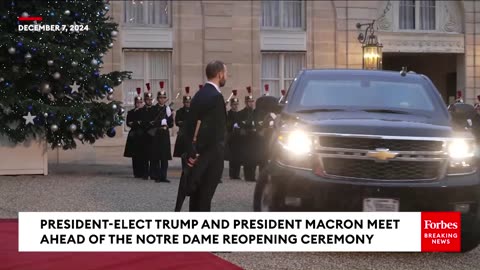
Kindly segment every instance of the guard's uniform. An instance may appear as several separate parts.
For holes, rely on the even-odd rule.
[[[186,94],[187,95],[183,96],[183,102],[184,106],[177,111],[175,117],[175,124],[178,128],[178,131],[174,149],[174,157],[181,157],[182,154],[186,151],[184,133],[184,123],[187,117],[190,112],[190,105],[191,97],[189,94],[189,87],[186,87],[185,92],[186,90]],[[183,162],[182,164],[182,168],[184,166]]]
[[[234,90],[233,98],[230,99],[230,103],[231,109],[227,113],[227,134],[226,155],[225,153],[226,160],[229,160],[229,173],[230,179],[240,179],[241,156],[240,156],[242,145],[241,143],[239,119],[239,113],[236,108],[239,104],[239,100],[236,96],[236,90]]]
[[[143,103],[143,99],[140,95],[141,89],[137,88],[138,96],[134,97],[135,108],[127,112],[127,116],[126,123],[130,130],[127,139],[124,152],[124,157],[128,157],[132,158],[133,174],[135,178],[142,178],[146,176],[146,161],[145,157],[144,148],[142,145],[145,139],[145,134],[144,130],[142,126],[141,113],[142,112],[141,105]]]
[[[276,104],[285,97],[285,90],[281,91],[282,95],[280,99],[268,95],[268,84],[266,84],[265,89],[266,95],[256,100],[255,116],[257,129],[257,141],[258,161],[257,165],[259,166],[260,173],[265,167],[269,163],[270,153],[270,149],[272,149],[274,124],[277,117],[276,113],[277,113],[278,108],[276,108]]]
[[[141,123],[142,128],[144,132],[144,139],[142,143],[141,142],[142,155],[146,161],[145,169],[145,173],[143,179],[148,180],[148,178],[154,179],[158,178],[158,162],[152,158],[152,146],[154,136],[152,136],[153,122],[156,116],[156,110],[154,106],[150,105],[146,102],[145,106],[139,110],[139,116]],[[152,99],[152,95],[150,91],[150,87],[147,83],[147,92],[144,93],[144,100],[147,101],[147,99]]]
[[[255,110],[256,128],[257,132],[256,143],[257,147],[256,148],[258,153],[257,158],[257,165],[259,166],[259,170],[262,171],[265,166],[267,165],[269,157],[270,151],[269,153],[271,139],[273,134],[273,130],[274,122],[276,115],[272,112],[267,112],[267,114],[259,113],[259,111]]]
[[[477,112],[478,113],[480,113],[480,95],[478,95],[477,98],[477,103],[475,103],[474,108]]]
[[[169,128],[173,128],[173,117],[172,112],[169,106],[157,104],[153,107],[154,115],[151,123],[151,127],[148,132],[148,135],[152,137],[149,153],[153,175],[151,178],[157,182],[171,182],[167,180],[168,160],[172,160],[171,150],[171,146]],[[159,98],[166,97],[166,92],[161,90],[158,94]]]
[[[244,170],[245,181],[256,181],[255,173],[256,169],[256,166],[258,162],[258,158],[256,146],[257,142],[257,135],[254,109],[247,106],[239,112],[239,119],[241,150],[241,157]],[[253,97],[251,94],[251,89],[248,87],[247,89],[249,93],[245,98],[246,103],[254,101]]]

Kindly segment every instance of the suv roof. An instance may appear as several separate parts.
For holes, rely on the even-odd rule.
[[[387,78],[408,78],[425,79],[425,75],[411,72],[407,72],[406,76],[402,77],[399,71],[375,70],[351,69],[304,69],[300,72],[310,75],[316,75],[314,74],[323,75],[330,75],[328,74],[337,75],[341,74],[344,75],[368,75],[383,76]]]

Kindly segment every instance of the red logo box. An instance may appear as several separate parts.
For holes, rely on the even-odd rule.
[[[421,212],[421,231],[422,235],[421,250],[423,252],[461,252],[461,216],[460,212]]]

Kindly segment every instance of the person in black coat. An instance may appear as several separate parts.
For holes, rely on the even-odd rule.
[[[167,179],[168,161],[172,159],[171,150],[171,146],[169,129],[173,127],[173,116],[172,111],[168,105],[166,105],[167,97],[166,92],[162,90],[158,92],[157,101],[159,102],[153,108],[153,118],[150,123],[151,127],[149,130],[149,134],[152,138],[149,150],[149,155],[153,165],[153,176],[150,177],[157,182],[164,182],[168,183],[171,182]]]
[[[153,97],[150,91],[150,86],[147,82],[147,92],[144,93],[144,100],[145,104],[142,109],[139,110],[139,116],[141,121],[141,125],[144,132],[144,139],[142,143],[141,142],[142,154],[146,163],[145,168],[146,172],[143,178],[144,180],[153,179],[157,178],[159,173],[157,163],[151,156],[151,147],[153,143],[154,136],[151,135],[153,128],[152,123],[156,116],[156,110],[153,104]]]
[[[241,151],[242,146],[240,140],[239,112],[238,111],[239,100],[236,96],[236,94],[234,91],[234,97],[230,99],[230,109],[227,114],[227,148],[229,164],[229,175],[230,179],[241,179],[240,176],[241,159],[239,155]]]
[[[245,180],[253,182],[256,181],[255,173],[258,161],[256,148],[258,141],[257,135],[255,114],[254,107],[255,101],[251,93],[250,87],[246,87],[249,93],[245,98],[246,107],[239,112],[240,141],[241,145],[241,157],[243,165]]]
[[[141,114],[141,109],[144,105],[142,97],[139,95],[134,98],[135,107],[127,113],[126,123],[130,130],[127,139],[124,152],[124,157],[128,157],[132,158],[132,162],[133,174],[135,178],[141,178],[145,177],[146,173],[146,164],[145,155],[143,152],[142,142],[144,141],[145,133],[142,127]],[[140,88],[137,88],[137,92],[140,93]]]
[[[257,144],[256,148],[259,171],[261,172],[269,162],[270,152],[273,134],[275,120],[277,116],[279,99],[275,97],[267,95],[261,97],[256,100],[255,109],[254,111],[256,128],[257,133],[256,144]]]
[[[222,94],[219,88],[225,85],[227,77],[227,69],[225,64],[220,61],[213,61],[208,64],[206,68],[206,76],[208,81],[194,96],[191,103],[191,110],[189,115],[185,124],[185,136],[188,156],[190,157],[188,167],[193,166],[193,175],[196,175],[197,184],[190,195],[189,206],[189,211],[210,211],[211,207],[211,201],[222,176],[224,165],[224,155],[226,124],[226,113],[225,102]],[[194,136],[198,124],[198,135]]]
[[[184,106],[177,111],[175,117],[175,124],[178,128],[178,131],[174,149],[174,153],[173,156],[176,157],[181,157],[183,153],[185,153],[186,149],[184,143],[185,145],[184,132],[184,123],[190,111],[191,96],[189,94],[189,87],[185,87],[186,94],[183,98],[183,104]],[[182,169],[185,165],[182,161]]]

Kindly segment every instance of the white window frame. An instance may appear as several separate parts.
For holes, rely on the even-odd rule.
[[[266,54],[272,54],[279,55],[279,78],[269,78],[263,77],[263,74],[261,74],[261,80],[260,78],[261,84],[262,84],[260,88],[263,96],[265,93],[264,85],[263,81],[279,81],[279,91],[278,95],[281,95],[281,90],[288,90],[285,86],[285,81],[288,80],[292,81],[292,84],[295,77],[291,78],[286,78],[285,75],[285,55],[288,54],[299,54],[303,55],[304,59],[303,58],[305,66],[306,64],[306,52],[302,51],[262,51],[261,54],[261,68],[263,64],[263,55]],[[262,69],[260,73],[263,73]],[[302,67],[302,69],[304,68],[306,67]]]
[[[169,97],[168,103],[174,99],[172,98],[173,92],[173,73],[172,50],[151,50],[129,49],[123,49],[123,58],[126,59],[126,54],[131,53],[143,53],[143,67],[144,71],[143,78],[143,84],[137,87],[142,87],[142,93],[141,95],[143,99],[143,94],[146,89],[146,83],[152,80],[167,80],[164,86],[167,92],[167,97]],[[167,78],[150,78],[150,59],[149,54],[152,53],[169,53],[170,71]],[[160,85],[151,85],[154,102],[156,104],[157,93],[159,90]],[[130,89],[123,89],[124,101],[127,95],[125,91]],[[129,110],[134,107],[130,105],[124,107]],[[142,80],[142,78],[136,78],[132,76],[132,80]],[[124,131],[128,131],[128,128],[125,123],[124,127]],[[126,65],[124,64],[124,70]]]
[[[280,6],[279,11],[280,15],[279,22],[280,27],[264,26],[263,25],[263,1],[272,1],[270,0],[262,0],[260,24],[262,30],[277,30],[298,31],[305,31],[306,29],[306,20],[305,16],[306,12],[305,9],[306,7],[305,0],[301,0],[301,22],[302,26],[299,28],[288,28],[283,26],[284,18],[284,1],[282,0],[274,0],[280,2]]]
[[[170,0],[166,0],[168,1],[167,6],[168,4],[168,20],[167,18],[168,23],[166,24],[149,24],[147,23],[148,11],[148,4],[141,5],[143,6],[143,23],[128,23],[127,18],[127,3],[130,2],[151,2],[155,0],[147,0],[143,1],[135,0],[127,0],[123,2],[123,24],[130,27],[147,27],[164,28],[168,28],[172,27],[172,1]]]
[[[396,23],[396,31],[403,32],[422,32],[426,33],[431,32],[436,32],[440,30],[440,24],[441,14],[440,9],[442,8],[440,4],[441,0],[435,0],[435,29],[429,30],[424,30],[420,29],[420,0],[415,0],[415,29],[400,29],[400,1],[393,1],[392,2],[394,6],[394,10],[397,12],[394,12],[394,20]]]

